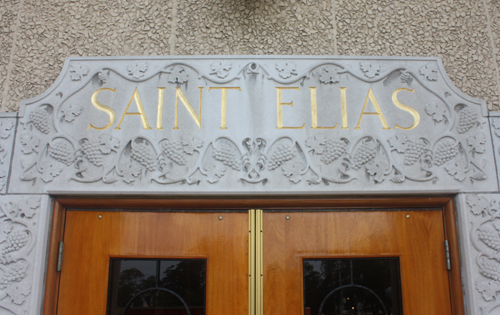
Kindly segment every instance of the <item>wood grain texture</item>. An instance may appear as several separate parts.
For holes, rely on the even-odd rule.
[[[302,259],[307,258],[316,258],[389,257],[400,257],[403,311],[404,315],[451,315],[451,307],[448,276],[445,263],[443,218],[441,211],[373,211],[369,212],[357,211],[355,212],[293,212],[287,213],[265,212],[264,217],[264,311],[265,315],[277,314],[298,315],[303,314],[303,286]],[[286,214],[290,216],[290,220],[285,219]],[[411,219],[405,218],[408,213]]]
[[[197,209],[242,209],[246,210],[251,209],[313,209],[353,208],[357,209],[370,208],[425,207],[438,207],[446,205],[450,201],[450,197],[417,197],[413,196],[389,197],[376,197],[372,198],[360,197],[335,198],[321,197],[305,197],[289,198],[282,196],[271,196],[266,198],[244,197],[203,197],[181,196],[176,198],[125,198],[121,197],[113,198],[98,197],[88,198],[70,198],[66,197],[57,199],[65,208],[91,209],[93,208],[112,209]]]
[[[460,263],[460,247],[458,235],[458,231],[455,206],[453,200],[451,200],[443,207],[444,222],[446,237],[449,241],[452,270],[449,272],[450,280],[450,293],[452,301],[452,314],[457,315],[465,315],[465,309],[463,301],[464,299],[463,295],[462,282]]]
[[[132,209],[144,212],[166,209],[189,210],[193,209],[220,210],[245,210],[252,208],[301,210],[306,209],[312,210],[352,208],[357,209],[378,209],[404,207],[439,207],[444,209],[446,234],[450,243],[452,263],[453,268],[450,274],[450,292],[453,308],[453,314],[464,315],[464,306],[461,280],[459,247],[453,201],[451,197],[420,197],[408,196],[394,197],[358,198],[354,197],[342,198],[314,197],[286,198],[282,196],[273,196],[264,198],[234,197],[227,198],[203,197],[197,198],[181,196],[177,198],[114,198],[97,197],[87,198],[83,197],[77,198],[56,198],[55,203],[49,245],[49,256],[44,304],[44,314],[50,315],[56,314],[59,285],[59,274],[55,270],[58,244],[63,238],[64,224],[64,218],[68,208],[79,209]],[[285,283],[288,276],[282,269],[275,268],[273,272],[278,276],[281,272],[281,277],[275,276],[278,286]],[[278,229],[274,234],[278,244],[285,243],[285,234]],[[280,256],[280,251],[285,250],[279,246],[274,246],[276,258]],[[80,242],[86,241],[85,233],[75,234],[76,236],[80,235]],[[264,295],[268,297],[273,294],[274,288],[270,292],[267,288]],[[246,239],[248,239],[248,223],[245,227]],[[66,291],[68,288],[62,287],[61,291]],[[292,218],[297,214],[293,211]],[[188,235],[183,232],[179,235]],[[68,265],[65,259],[64,266]],[[85,294],[84,290],[78,292]],[[244,298],[248,301],[246,294]]]
[[[47,267],[46,288],[43,309],[43,314],[56,314],[59,287],[60,273],[56,271],[57,265],[57,258],[59,243],[63,238],[65,223],[65,219],[66,211],[60,203],[56,201],[54,204],[49,242],[49,249]]]
[[[207,258],[207,314],[248,314],[248,215],[244,213],[222,213],[223,220],[218,220],[220,213],[126,212],[84,211],[68,211],[66,219],[64,264],[61,274],[58,308],[57,315],[76,315],[81,314],[106,315],[109,268],[109,257],[172,258]],[[102,214],[102,219],[98,219],[98,214]]]

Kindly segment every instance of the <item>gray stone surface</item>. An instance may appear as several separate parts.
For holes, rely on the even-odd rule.
[[[500,242],[498,213],[500,209],[500,194],[460,194],[456,199],[461,245],[462,272],[464,284],[467,314],[494,315],[500,312],[500,302],[498,295],[500,288],[499,264],[498,259],[500,251]]]
[[[7,182],[11,167],[11,160],[13,152],[13,146],[14,142],[17,119],[14,117],[10,118],[0,118],[0,193],[5,193],[7,190]]]
[[[41,306],[43,290],[42,284],[45,267],[49,216],[48,209],[50,209],[48,196],[36,195],[16,195],[14,196],[0,196],[0,239],[2,243],[0,261],[0,309],[0,314],[38,314]]]
[[[337,31],[338,53],[343,55],[438,56],[442,58],[447,72],[455,85],[466,94],[486,100],[490,110],[499,110],[499,96],[498,75],[488,30],[489,26],[483,1],[467,1],[429,0],[410,3],[403,1],[378,1],[374,0],[360,1],[339,0],[337,6]]]
[[[110,193],[114,191],[172,193],[242,194],[261,193],[347,193],[400,191],[413,192],[497,191],[498,187],[488,120],[484,116],[487,112],[484,102],[466,96],[449,83],[438,60],[418,58],[287,58],[283,57],[239,58],[81,58],[68,61],[58,83],[43,96],[27,102],[21,110],[8,193],[53,192]],[[236,87],[240,89],[227,91],[227,129],[223,129],[221,90],[209,89],[215,87]],[[181,90],[194,112],[190,115],[184,102],[178,98],[178,129],[174,128],[176,95]],[[163,88],[163,119],[158,120],[159,87]],[[200,88],[202,92],[203,104],[200,127],[195,123],[199,113]],[[313,90],[316,94],[317,115],[312,115]],[[345,123],[342,108],[342,87],[345,87]],[[143,105],[143,117],[137,115],[137,100]],[[92,107],[91,96],[99,89],[97,103]],[[277,109],[282,110],[282,129],[277,121]],[[313,119],[317,117],[316,127],[337,127],[333,129],[313,129]],[[106,112],[107,107],[113,109],[114,120]],[[395,105],[394,96],[404,105]],[[277,93],[282,86],[282,101]],[[286,105],[293,100],[294,106]]]

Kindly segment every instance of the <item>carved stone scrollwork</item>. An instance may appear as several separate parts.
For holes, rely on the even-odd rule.
[[[476,264],[480,275],[475,278],[474,286],[486,303],[479,307],[480,315],[498,314],[500,310],[500,206],[499,199],[481,195],[467,195],[466,200],[467,205],[472,214],[471,231],[471,243],[478,252],[475,257]]]
[[[5,202],[5,199],[0,199],[0,299],[0,313],[7,312],[18,315],[25,314],[29,306],[26,300],[30,296],[32,287],[31,280],[33,276],[33,265],[32,252],[35,246],[37,232],[36,218],[38,210],[40,206],[40,198],[33,196],[20,198],[18,201],[11,201]]]

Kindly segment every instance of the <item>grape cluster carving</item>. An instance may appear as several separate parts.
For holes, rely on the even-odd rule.
[[[478,116],[476,112],[470,108],[468,107],[464,107],[459,113],[459,119],[458,124],[457,131],[460,135],[466,132],[472,128],[473,126],[477,124],[478,120]]]
[[[29,235],[26,230],[21,230],[23,231],[12,232],[14,233],[9,234],[7,238],[5,243],[2,248],[2,255],[5,255],[11,252],[19,250],[21,248],[27,244],[29,239]]]
[[[180,165],[186,165],[187,161],[183,153],[183,146],[181,142],[171,142],[167,139],[165,139],[162,143],[163,153],[170,159],[176,163]]]
[[[343,155],[346,151],[347,146],[347,142],[343,140],[335,140],[329,139],[325,144],[321,159],[322,163],[329,164]]]
[[[241,164],[238,160],[236,155],[234,151],[230,146],[223,144],[221,144],[219,149],[214,149],[212,154],[213,158],[221,162],[225,165],[232,168],[234,170],[241,170],[240,166]]]
[[[477,233],[479,239],[483,241],[486,245],[493,249],[500,252],[500,236],[498,232],[491,229],[489,229],[485,227],[484,227],[480,229],[479,229]]]
[[[101,151],[99,142],[86,139],[84,139],[81,143],[82,151],[85,156],[93,165],[98,166],[98,167],[103,166],[103,156]]]
[[[458,153],[458,143],[456,143],[450,140],[451,141],[446,141],[439,145],[434,154],[434,164],[438,166],[439,166],[445,163],[455,157]]]
[[[8,285],[14,282],[18,282],[22,280],[26,275],[27,271],[27,262],[24,260],[20,260],[18,261],[10,264],[5,267],[4,272],[1,279],[0,280],[0,289],[6,289]]]
[[[498,281],[500,281],[500,263],[492,259],[490,259],[483,257],[483,258],[480,265],[480,273],[484,276],[491,279]]]
[[[73,163],[74,158],[73,154],[73,150],[70,144],[66,143],[62,142],[64,143],[59,143],[51,144],[49,147],[48,151],[50,156],[56,160],[65,164],[69,166]]]
[[[32,111],[29,115],[29,119],[34,126],[40,131],[45,134],[47,134],[50,132],[49,123],[49,115],[47,111],[42,108],[38,108],[38,109]]]
[[[156,154],[151,146],[144,143],[145,142],[139,143],[132,142],[131,158],[139,163],[143,166],[149,171],[154,171],[157,169]]]
[[[420,158],[425,151],[426,144],[423,140],[419,139],[421,140],[415,141],[408,140],[406,144],[406,148],[404,158],[404,164],[410,166],[416,163]]]
[[[286,162],[292,159],[297,155],[297,151],[296,150],[293,146],[288,146],[279,144],[277,147],[274,151],[269,162],[268,169],[270,170],[274,170],[279,167]]]
[[[371,161],[375,158],[377,146],[377,142],[370,138],[362,141],[361,145],[357,148],[354,154],[353,159],[353,167],[356,171],[357,170],[363,165]]]

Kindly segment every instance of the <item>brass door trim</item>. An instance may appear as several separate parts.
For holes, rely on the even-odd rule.
[[[263,210],[257,209],[250,209],[249,211],[249,315],[263,315],[263,240],[262,236],[263,226]]]

